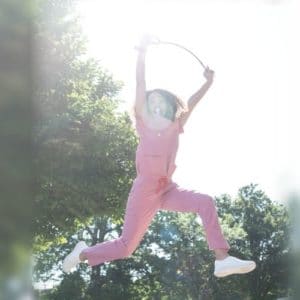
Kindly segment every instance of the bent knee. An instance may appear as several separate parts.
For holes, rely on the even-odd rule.
[[[134,249],[130,248],[128,248],[126,247],[123,252],[123,257],[126,258],[131,256],[135,250],[135,247]]]
[[[122,256],[124,258],[130,257],[132,255],[136,248],[136,246],[137,245],[128,243],[123,243]]]

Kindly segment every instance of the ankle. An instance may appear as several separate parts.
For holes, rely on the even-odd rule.
[[[220,261],[225,259],[230,255],[226,254],[228,255],[220,256],[216,256],[215,259],[216,260]]]
[[[229,250],[223,249],[216,249],[214,250],[215,254],[215,259],[218,260],[222,260],[228,257],[229,256],[228,251]]]
[[[79,256],[80,261],[82,262],[86,260],[87,259],[85,255],[81,252]]]

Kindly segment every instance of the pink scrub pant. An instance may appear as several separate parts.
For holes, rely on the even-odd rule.
[[[90,266],[94,266],[105,262],[128,257],[133,253],[139,244],[152,220],[158,210],[165,210],[181,212],[192,212],[196,213],[200,216],[205,232],[208,245],[210,250],[217,249],[230,249],[229,244],[225,239],[218,221],[218,217],[213,198],[209,195],[182,189],[175,183],[164,177],[158,178],[145,178],[139,175],[135,180],[130,192],[126,207],[125,218],[122,233],[120,237],[112,240],[99,243],[83,250]]]

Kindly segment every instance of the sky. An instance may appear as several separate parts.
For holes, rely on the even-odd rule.
[[[235,197],[239,188],[254,182],[273,200],[284,203],[292,192],[300,192],[300,163],[297,155],[300,151],[300,143],[297,139],[299,128],[299,107],[300,93],[297,87],[300,67],[300,47],[297,39],[300,26],[300,3],[296,0],[251,0],[229,1],[206,0],[198,1],[180,0],[150,1],[121,0],[99,1],[86,0],[79,2],[78,7],[83,31],[88,39],[88,54],[100,60],[101,65],[114,75],[114,79],[123,81],[124,87],[119,96],[124,102],[120,109],[129,110],[135,98],[135,83],[136,51],[134,47],[143,33],[149,33],[158,36],[160,40],[178,43],[190,49],[207,65],[215,71],[215,80],[209,91],[196,107],[186,125],[184,134],[180,138],[180,146],[176,160],[177,168],[173,178],[180,186],[215,196],[225,193]],[[204,83],[203,70],[200,65],[190,54],[173,46],[161,45],[150,47],[146,59],[146,77],[147,89],[158,87],[168,89],[178,95],[185,101]]]

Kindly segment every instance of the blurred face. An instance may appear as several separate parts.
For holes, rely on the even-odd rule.
[[[163,96],[156,92],[153,92],[149,95],[148,100],[148,108],[150,113],[154,115],[159,115],[164,116],[168,108],[168,104],[169,105],[166,101]]]

